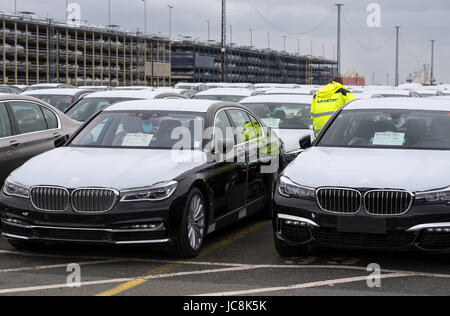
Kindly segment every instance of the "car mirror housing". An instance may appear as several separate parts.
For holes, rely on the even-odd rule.
[[[302,137],[299,142],[301,150],[302,149],[306,149],[311,147],[312,146],[311,137],[312,136],[309,135]]]
[[[55,148],[59,148],[64,146],[67,142],[69,137],[67,136],[61,136],[57,138],[54,143],[55,147]]]

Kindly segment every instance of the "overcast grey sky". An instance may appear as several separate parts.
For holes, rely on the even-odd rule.
[[[325,57],[333,58],[333,48],[336,44],[337,15],[334,3],[339,2],[344,3],[342,66],[343,72],[355,71],[365,75],[368,84],[372,83],[373,72],[378,83],[386,84],[386,74],[389,73],[390,84],[393,84],[395,64],[395,32],[393,25],[401,25],[400,60],[400,78],[403,83],[409,73],[416,72],[420,65],[429,64],[431,57],[431,39],[436,39],[435,76],[439,82],[450,82],[450,41],[448,34],[450,23],[450,1],[446,0],[297,0],[250,0],[259,12],[264,15],[272,25],[268,24],[252,7],[247,0],[228,0],[228,25],[233,25],[233,42],[243,45],[249,45],[250,39],[249,28],[253,29],[253,45],[262,49],[267,47],[267,32],[271,32],[271,48],[283,50],[283,35],[287,35],[287,49],[293,53],[297,52],[297,38],[301,38],[301,54],[309,54],[311,50],[309,42],[313,41],[313,55],[323,56],[322,44],[325,43]],[[220,40],[221,0],[148,0],[148,28],[150,32],[168,34],[169,26],[169,10],[167,5],[173,6],[172,17],[172,36],[185,35],[207,40],[207,20],[211,20],[211,38]],[[112,23],[133,31],[144,28],[144,0],[111,0]],[[49,17],[63,21],[65,17],[65,0],[17,0],[18,10],[34,11],[40,17]],[[73,0],[81,6],[82,19],[97,25],[106,25],[108,20],[108,0]],[[381,28],[371,28],[367,27],[367,6],[374,2],[381,6]],[[0,10],[14,12],[14,0],[2,0]],[[303,33],[311,30],[322,23],[332,12],[336,12],[322,26],[312,32],[301,36],[283,33],[279,29],[292,33]]]

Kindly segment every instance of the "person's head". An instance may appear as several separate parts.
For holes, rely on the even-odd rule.
[[[343,79],[340,77],[335,77],[331,79],[331,82],[334,82],[339,83],[343,85]]]

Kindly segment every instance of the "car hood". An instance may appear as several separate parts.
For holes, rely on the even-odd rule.
[[[300,139],[307,135],[313,135],[313,132],[309,130],[303,129],[274,129],[273,131],[277,134],[280,139],[284,142],[286,154],[287,153],[301,149],[299,143]]]
[[[206,162],[206,157],[204,153],[199,151],[182,151],[135,149],[106,149],[65,147],[53,150],[37,156],[30,160],[12,174],[14,181],[27,186],[46,185],[66,187],[70,189],[84,187],[105,187],[120,190],[150,186],[161,181],[171,181],[186,172]]]
[[[367,149],[314,147],[305,151],[290,165],[286,169],[284,174],[296,183],[313,188],[332,186],[353,188],[388,189],[401,189],[416,192],[444,188],[450,186],[450,151],[426,150]]]

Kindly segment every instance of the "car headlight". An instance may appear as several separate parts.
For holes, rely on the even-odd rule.
[[[416,193],[416,200],[432,204],[450,204],[450,187],[448,187],[448,188],[440,190],[421,192]]]
[[[3,191],[6,195],[10,196],[14,196],[24,198],[29,198],[30,196],[30,189],[27,187],[18,183],[14,182],[10,176],[9,178],[7,178],[3,187]]]
[[[151,201],[161,201],[167,199],[172,196],[178,186],[178,182],[174,181],[169,182],[164,182],[158,183],[150,187],[133,189],[129,190],[121,191],[121,202],[128,202]]]
[[[279,181],[278,190],[278,191],[282,196],[286,197],[291,198],[291,197],[296,198],[312,200],[316,199],[315,198],[315,189],[298,185],[293,182],[288,178],[284,176],[282,176]]]

